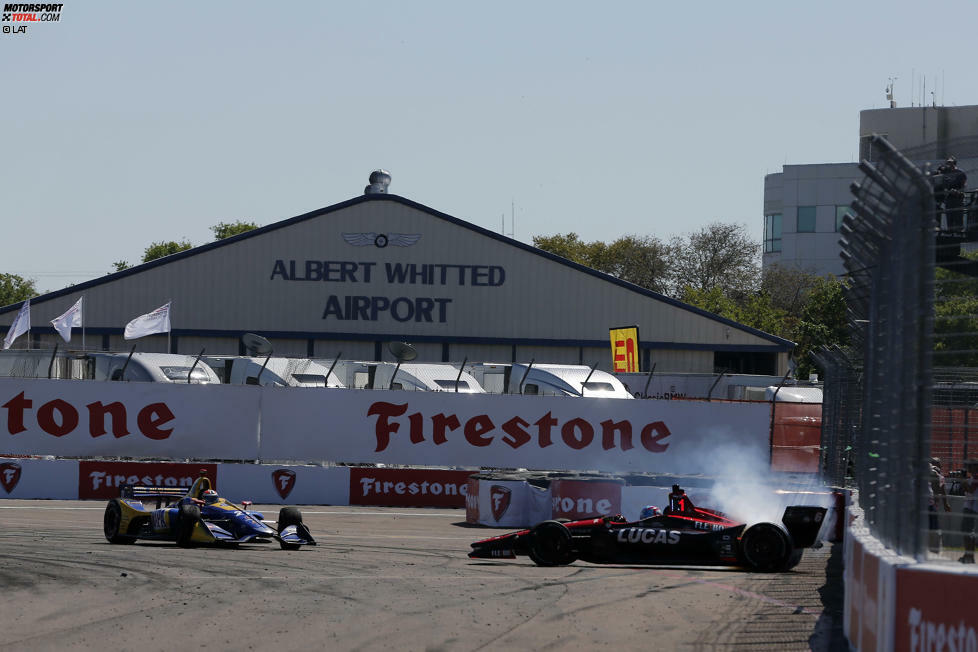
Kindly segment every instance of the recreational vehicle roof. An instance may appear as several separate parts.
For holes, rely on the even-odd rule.
[[[379,363],[374,378],[374,388],[385,389],[391,386],[391,378],[397,368],[393,384],[394,388],[418,391],[442,391],[464,393],[485,393],[484,389],[472,375],[464,371],[460,375],[458,367],[449,364],[425,363],[401,363],[399,367],[391,363]]]
[[[208,359],[208,364],[223,367],[225,372],[224,379],[230,384],[258,384],[265,386],[315,387],[343,388],[345,386],[336,373],[330,371],[329,367],[310,359],[275,357],[239,357],[217,357]],[[230,365],[229,373],[226,365]]]
[[[118,380],[138,382],[154,382],[187,383],[194,384],[219,384],[221,381],[211,368],[202,361],[198,361],[196,356],[177,354],[135,352],[131,354],[120,352],[93,352],[87,354],[88,358],[94,361],[93,379],[98,380]]]

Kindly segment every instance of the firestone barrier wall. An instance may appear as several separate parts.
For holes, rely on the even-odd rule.
[[[683,401],[643,401],[591,398],[460,394],[440,392],[263,387],[236,385],[193,385],[0,378],[0,455],[88,459],[203,460],[292,463],[335,463],[457,468],[516,468],[558,470],[592,470],[611,473],[652,472],[686,475],[714,472],[728,465],[770,469],[769,403],[719,403]]]
[[[845,561],[844,582],[845,586],[844,631],[852,649],[862,652],[906,651],[961,652],[978,651],[978,609],[974,600],[978,592],[978,569],[956,565],[917,562],[912,558],[898,555],[881,544],[861,522],[861,513],[858,507],[851,507],[852,523],[846,528],[844,555]]]

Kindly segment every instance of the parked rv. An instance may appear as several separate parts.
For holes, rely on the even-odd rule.
[[[204,361],[218,376],[222,382],[229,384],[246,384],[266,386],[313,387],[328,388],[342,388],[346,386],[335,373],[330,371],[331,362],[324,366],[321,362],[298,358],[230,356],[205,356]]]
[[[347,386],[356,389],[397,389],[411,391],[451,392],[464,393],[484,393],[484,389],[472,375],[464,371],[460,374],[458,366],[447,363],[422,363],[404,362],[399,365],[389,362],[339,360],[335,366],[335,371]]]
[[[219,384],[221,381],[211,368],[195,356],[176,354],[135,352],[131,354],[119,352],[94,352],[85,354],[87,365],[86,378],[105,381],[156,382],[201,384]]]
[[[477,363],[472,365],[471,372],[487,392],[532,395],[588,397],[628,399],[633,398],[623,384],[612,374],[583,365],[499,363]]]

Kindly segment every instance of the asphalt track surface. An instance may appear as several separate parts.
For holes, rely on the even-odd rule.
[[[470,560],[466,555],[471,542],[504,531],[465,526],[463,510],[303,506],[303,516],[320,545],[293,552],[271,545],[182,549],[172,544],[110,545],[101,532],[104,503],[85,501],[32,501],[0,500],[0,650],[180,650],[207,647],[219,650],[493,650],[497,649],[826,650],[847,649],[841,633],[841,544],[807,552],[796,570],[782,574],[761,574],[723,568],[602,566],[579,562],[567,567],[539,568],[527,559],[511,561]],[[266,517],[276,519],[278,506],[266,508]]]

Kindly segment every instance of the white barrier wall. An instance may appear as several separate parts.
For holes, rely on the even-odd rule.
[[[233,503],[245,499],[261,504],[350,505],[350,468],[344,467],[296,466],[230,464],[221,464],[220,469],[220,488]]]
[[[364,463],[408,465],[650,472],[697,474],[735,466],[768,465],[770,406],[763,403],[723,403],[441,393],[215,385],[194,385],[1,378],[0,391],[0,454],[165,459],[205,459]]]
[[[735,454],[739,460],[769,460],[769,406],[765,404],[660,402],[557,397],[353,390],[323,392],[293,388],[268,388],[262,403],[262,459],[316,459],[413,465],[549,469],[589,469],[614,472],[633,471],[693,474],[715,469]]]
[[[862,652],[916,651],[951,652],[969,652],[978,650],[978,613],[973,596],[978,595],[978,571],[972,566],[943,563],[917,563],[914,559],[899,556],[883,547],[858,521],[845,529],[845,582],[844,631],[852,649]],[[858,520],[859,508],[852,508]]]
[[[0,454],[23,455],[52,455],[62,457],[140,457],[154,459],[256,459],[258,455],[260,389],[253,386],[199,385],[0,378]]]
[[[77,498],[79,482],[78,461],[67,460],[20,459],[0,458],[0,497],[15,499],[72,499]]]

